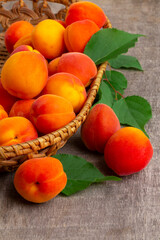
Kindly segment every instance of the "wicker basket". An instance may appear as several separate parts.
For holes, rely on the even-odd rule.
[[[23,162],[28,159],[48,156],[56,154],[57,150],[63,147],[67,141],[78,129],[85,120],[87,116],[98,91],[102,77],[107,65],[107,62],[106,62],[98,67],[98,72],[97,77],[93,81],[92,85],[89,90],[87,100],[84,105],[82,109],[75,119],[68,124],[64,127],[58,130],[38,138],[34,140],[19,144],[8,146],[0,147],[0,171],[13,171]],[[4,7],[6,1],[2,2],[1,0],[0,11],[0,22],[4,30],[12,23],[19,20],[26,20],[30,22],[34,25],[43,20],[48,18],[55,19],[59,19],[64,20],[66,12],[68,7],[71,3],[76,2],[75,0],[49,0],[53,3],[49,3],[45,0],[39,3],[37,0],[32,1],[33,9],[29,9],[25,3],[21,0],[12,5],[12,9],[6,10]],[[0,69],[2,67],[8,56],[9,56],[4,44],[4,31],[0,35]],[[52,9],[54,9],[54,4],[62,4],[63,8],[58,11],[58,12],[53,14],[49,5],[53,4],[52,5]],[[106,22],[105,27],[110,29],[111,23],[106,16]]]

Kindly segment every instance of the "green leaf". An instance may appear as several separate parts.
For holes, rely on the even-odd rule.
[[[93,106],[96,104],[97,104],[101,103],[106,104],[111,107],[112,107],[113,103],[113,97],[112,92],[109,86],[108,86],[106,81],[104,80],[102,80],[95,100]]]
[[[73,194],[86,188],[93,183],[95,183],[110,180],[118,181],[122,179],[119,178],[114,176],[105,176],[92,164],[88,162],[84,159],[80,157],[68,154],[58,154],[54,156],[54,157],[60,160],[63,166],[65,172],[67,176],[67,184],[65,188],[63,189],[62,193],[68,196]]]
[[[105,77],[106,76],[109,82],[110,83],[106,82],[110,88],[112,92],[114,100],[116,97],[115,91],[117,91],[121,94],[117,94],[117,98],[119,99],[123,97],[120,95],[123,95],[124,91],[127,87],[127,80],[123,74],[117,71],[113,71],[114,70],[110,71],[106,71],[105,73]]]
[[[131,126],[136,127],[140,129],[147,135],[147,134],[144,129],[145,124],[150,120],[152,116],[152,112],[151,107],[147,100],[139,96],[129,96],[127,97],[118,101],[114,103],[113,108],[121,124],[126,124]]]
[[[109,62],[112,68],[119,69],[121,68],[134,69],[138,70],[143,71],[143,70],[137,58],[132,56],[126,55],[119,55],[119,56],[113,59],[110,59]]]
[[[85,48],[84,53],[90,57],[97,65],[116,57],[121,54],[127,52],[129,48],[134,47],[136,42],[138,41],[138,37],[144,36],[143,35],[137,34],[133,34],[123,31],[113,28],[111,29],[102,29],[93,35],[87,44]]]

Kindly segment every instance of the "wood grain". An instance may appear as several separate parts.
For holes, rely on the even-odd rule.
[[[129,50],[129,54],[137,57],[142,65],[144,72],[122,70],[128,80],[128,87],[125,95],[139,95],[145,98],[152,104],[153,116],[146,128],[154,149],[154,155],[149,165],[141,172],[128,177],[123,178],[121,182],[109,182],[98,184],[94,184],[84,191],[78,193],[70,197],[65,197],[61,195],[46,203],[38,205],[29,203],[22,199],[16,192],[13,186],[13,180],[14,174],[10,173],[4,173],[0,175],[0,239],[7,240],[64,240],[151,240],[160,240],[160,165],[159,160],[160,138],[160,70],[159,66],[160,52],[160,30],[159,26],[160,22],[160,0],[117,0],[113,1],[105,0],[94,0],[95,3],[102,7],[112,23],[113,27],[134,33],[139,33],[147,36],[140,39],[135,48]],[[104,163],[103,155],[98,154],[87,151],[80,139],[80,134],[78,131],[58,153],[69,153],[81,156],[93,163],[105,174],[111,173]]]

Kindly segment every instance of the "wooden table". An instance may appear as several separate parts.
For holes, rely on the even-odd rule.
[[[144,72],[136,71],[122,71],[128,80],[128,87],[125,95],[139,95],[145,98],[150,102],[153,112],[153,117],[146,126],[146,130],[148,133],[154,149],[154,155],[148,166],[142,171],[131,176],[125,177],[119,182],[106,182],[98,184],[94,184],[85,190],[69,197],[65,197],[60,195],[48,202],[43,204],[33,204],[26,201],[21,198],[14,189],[13,182],[14,173],[0,173],[0,239],[5,240],[103,240],[160,240],[160,163],[158,158],[160,143],[160,72],[159,62],[160,58],[160,1],[156,0],[151,1],[147,0],[94,0],[94,2],[101,6],[112,23],[113,27],[133,33],[139,33],[147,36],[140,38],[135,48],[129,50],[129,54],[137,57],[142,65]],[[91,152],[86,149],[81,141],[79,132],[78,131],[58,153],[71,153],[83,157],[94,164],[106,175],[108,170],[104,162],[103,155]]]

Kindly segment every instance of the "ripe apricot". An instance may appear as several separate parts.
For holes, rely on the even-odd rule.
[[[31,122],[35,125],[39,132],[46,134],[56,130],[62,127],[63,127],[75,118],[75,113],[74,113],[72,104],[66,99],[60,96],[55,95],[51,94],[46,94],[41,96],[35,100],[31,107],[30,116]]]
[[[139,129],[132,127],[124,127],[113,134],[106,144],[104,153],[105,161],[109,168],[110,168],[116,173],[121,176],[128,175],[138,172],[146,167],[150,161],[152,157],[153,153],[153,149],[150,141],[146,135]]]
[[[0,80],[0,105],[2,105],[7,113],[9,113],[10,110],[13,105],[18,99],[7,92],[3,87],[1,82],[1,78]]]
[[[48,75],[50,76],[56,73],[57,73],[58,64],[60,59],[60,57],[58,57],[54,59],[48,63]]]
[[[98,31],[99,31],[99,27],[92,21],[87,19],[79,21],[78,21],[71,24],[65,29],[64,38],[65,43],[67,48],[69,52],[83,52],[86,45],[90,39],[92,35]]]
[[[9,117],[17,116],[21,116],[26,118],[29,119],[30,117],[30,111],[32,103],[36,100],[34,99],[28,99],[24,100],[19,100],[14,103],[9,113]]]
[[[31,122],[27,119],[23,117],[7,117],[9,118],[5,118],[0,121],[0,134],[1,132],[0,141],[0,146],[6,146],[10,145],[17,144],[31,140],[36,139],[38,136],[37,132],[35,128]]]
[[[99,28],[100,28],[104,25],[106,21],[106,17],[104,11],[99,6],[94,3],[86,1],[81,1],[83,2],[76,2],[70,5],[70,6],[67,12],[65,21],[67,25],[69,25],[76,21],[87,19],[91,20],[96,23]]]
[[[13,23],[12,23],[7,30],[5,34],[5,44],[8,51],[10,54],[13,51],[13,47],[18,40],[24,36],[31,33],[34,28],[32,24],[26,21],[18,21]]]
[[[120,124],[118,119],[116,115],[112,109],[108,106],[104,104],[96,104],[90,111],[84,123],[82,124],[81,129],[81,138],[85,145],[89,150],[96,151],[97,151],[103,154],[106,143],[111,136],[118,130],[120,129]]]
[[[97,68],[95,64],[91,58],[84,54],[79,52],[69,52],[71,53],[66,53],[61,56],[58,62],[57,67],[57,72],[67,72],[72,74],[76,76],[81,80],[85,87],[88,86],[93,79],[97,74]],[[50,65],[52,64],[52,60],[49,64]]]
[[[65,29],[60,23],[55,20],[50,19],[46,19],[37,24],[32,33],[32,41],[34,48],[38,50],[46,59],[52,59],[57,57],[61,55],[65,50],[64,35]]]
[[[82,82],[75,76],[73,74],[62,72],[63,73],[58,73],[53,75],[49,77],[46,85],[42,93],[45,94],[53,94],[64,97],[66,99],[71,102],[72,105],[75,113],[78,113],[81,109],[86,101],[87,95],[85,88]]]
[[[33,47],[31,35],[31,33],[26,35],[25,35],[22,37],[14,44],[13,49],[15,49],[20,46],[23,45],[28,45],[32,47]]]
[[[0,120],[1,120],[8,117],[8,115],[6,111],[4,109],[2,105],[0,105]]]
[[[41,54],[29,51],[22,51],[16,53],[9,57],[3,66],[2,71],[1,78],[1,82],[4,88],[5,89],[12,95],[22,99],[28,99],[33,98],[39,94],[41,92],[45,85],[47,81],[48,75],[48,69],[45,58],[41,55]]]
[[[21,164],[17,170],[14,177],[14,184],[15,188],[20,195],[25,199],[32,202],[37,203],[42,203],[47,201],[53,198],[57,195],[63,190],[66,185],[67,181],[67,177],[63,169],[63,166],[59,160],[55,158],[50,157],[46,157],[44,158],[30,159]]]

